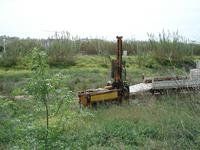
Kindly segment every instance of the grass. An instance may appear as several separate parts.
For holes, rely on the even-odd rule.
[[[62,68],[56,68],[54,67],[50,69],[52,74],[58,73],[62,73],[67,77],[63,81],[70,90],[77,91],[86,89],[91,88],[95,88],[104,87],[107,81],[111,80],[110,75],[111,73],[110,68],[111,68],[109,59],[105,57],[99,56],[82,56],[78,55],[76,59],[75,66],[68,67]],[[164,67],[160,65],[154,61],[148,56],[143,56],[142,60],[136,56],[128,56],[123,59],[126,61],[127,71],[127,80],[132,84],[137,83],[142,81],[142,75],[148,76],[171,75],[177,75],[175,74],[185,75],[185,71],[182,68]],[[22,70],[10,69],[6,69],[0,69],[0,93],[5,95],[11,94],[14,89],[23,87],[26,81],[30,76],[31,70]],[[143,62],[142,64],[139,62]],[[114,58],[114,56],[111,57]]]
[[[12,70],[8,69],[10,70],[4,69],[0,69],[0,94],[6,95],[10,95],[12,92],[13,91],[19,88],[24,86],[26,82],[27,78],[31,77],[30,76],[30,71],[26,70],[18,70],[10,69]]]
[[[80,110],[75,96],[71,104],[62,103],[61,107],[57,113],[59,102],[53,101],[50,102],[50,115],[49,148],[52,149],[200,149],[200,121],[199,92],[188,94],[173,94],[156,97],[151,95],[142,95],[130,100],[130,104],[125,103],[120,106],[116,105],[106,106],[100,106],[97,110],[89,109]],[[45,109],[38,103],[30,98],[26,98],[22,100],[12,100],[9,98],[0,98],[0,149],[44,149],[45,115]],[[75,92],[89,88],[103,87],[109,79],[110,74],[109,65],[106,61],[106,59],[99,56],[78,56],[75,66],[59,69],[55,68],[51,68],[51,74],[60,73],[64,75],[63,82],[63,86],[69,88]],[[127,70],[128,80],[133,83],[142,81],[141,77],[143,73],[147,76],[155,76],[173,74],[185,75],[185,70],[181,68],[164,67],[151,60],[145,60],[151,62],[153,66],[146,66],[145,63],[141,65],[138,59],[145,59],[134,56],[129,56],[125,58],[127,61]],[[1,93],[8,95],[26,94],[23,90],[26,81],[30,76],[30,71],[9,69],[10,70],[0,69],[0,83],[5,85],[12,84],[8,87],[2,86]]]
[[[200,112],[198,101],[193,99],[200,97],[197,95],[175,95],[167,96],[162,96],[157,98],[152,96],[149,98],[152,100],[147,100],[147,97],[141,97],[146,100],[146,101],[129,104],[130,105],[124,104],[121,106],[114,105],[107,107],[103,107],[96,110],[83,110],[81,111],[73,105],[63,107],[61,112],[57,115],[52,115],[50,118],[50,135],[49,137],[51,149],[63,149],[67,148],[76,149],[143,149],[196,149],[200,148],[200,124],[199,114]],[[35,102],[28,100],[26,102],[20,101],[6,101],[1,100],[1,114],[4,114],[4,119],[1,118],[1,145],[8,149],[17,148],[31,149],[34,147],[39,149],[43,149],[43,142],[44,138],[42,134],[44,129],[44,115],[41,115],[44,110],[38,108],[39,105],[35,104]],[[35,106],[30,108],[30,105]]]

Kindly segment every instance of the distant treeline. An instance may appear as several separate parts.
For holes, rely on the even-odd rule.
[[[63,32],[59,33],[55,33],[55,35],[50,38],[46,39],[30,39],[32,38],[21,39],[17,37],[0,36],[0,67],[10,67],[17,66],[23,68],[27,68],[31,62],[30,56],[31,58],[33,48],[37,47],[41,50],[45,51],[48,55],[48,61],[49,65],[54,66],[67,66],[75,64],[75,56],[78,55],[103,55],[101,56],[113,55],[115,54],[116,46],[116,41],[109,41],[102,39],[81,39],[76,37],[72,37],[68,32]],[[165,65],[168,64],[176,64],[181,63],[184,61],[188,61],[191,57],[196,56],[200,56],[200,44],[190,42],[181,36],[177,33],[167,33],[167,35],[164,31],[156,37],[150,34],[148,35],[149,39],[148,41],[126,40],[123,41],[123,49],[128,51],[128,55],[145,56],[151,57],[160,63]]]

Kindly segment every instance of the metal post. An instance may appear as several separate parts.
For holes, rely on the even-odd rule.
[[[121,81],[122,77],[122,38],[124,37],[120,36],[115,37],[117,38],[117,77],[116,78],[117,82]]]

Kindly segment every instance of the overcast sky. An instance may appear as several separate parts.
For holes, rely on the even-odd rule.
[[[147,32],[157,34],[163,30],[174,32],[178,30],[181,35],[190,39],[191,40],[200,41],[200,0],[0,0],[0,35],[16,36],[24,38],[28,37],[39,38],[46,38],[54,33],[54,31],[68,31],[73,35],[77,35],[82,38],[86,37],[93,38],[104,38],[114,40],[116,35],[123,35],[126,39],[134,38],[137,40],[142,40],[147,39]]]

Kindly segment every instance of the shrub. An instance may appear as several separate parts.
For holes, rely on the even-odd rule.
[[[15,65],[16,65],[17,61],[17,59],[15,51],[6,51],[6,53],[3,53],[0,59],[0,66],[5,67],[11,67]]]
[[[1,52],[1,50],[0,49],[1,54],[0,61],[0,66],[7,67],[12,67],[16,65],[20,66],[22,62],[22,67],[27,63],[23,61],[25,60],[27,56],[29,56],[33,48],[36,47],[41,48],[42,46],[39,40],[30,39],[26,39],[12,38],[7,37],[6,45],[5,50],[6,48],[5,53]],[[25,68],[27,68],[26,66]]]
[[[74,65],[75,63],[75,57],[78,47],[76,42],[70,37],[69,33],[64,33],[66,32],[62,33],[61,32],[61,36],[59,36],[56,34],[54,39],[49,40],[50,44],[49,42],[50,46],[47,48],[48,56],[48,61],[49,65],[54,66],[60,66],[58,65],[65,66]]]
[[[170,31],[167,35],[163,30],[163,32],[159,34],[159,38],[157,41],[154,36],[155,35],[149,35],[149,42],[150,46],[149,46],[152,51],[152,57],[160,63],[160,64],[165,65],[172,65],[179,66],[184,63],[188,64],[189,63],[187,62],[192,63],[191,58],[189,57],[191,57],[193,53],[191,45],[187,42],[189,41],[185,39],[178,34],[178,32],[171,34]]]
[[[101,54],[99,55],[115,54],[116,45],[115,42],[108,41],[100,39],[87,39],[85,40],[81,40],[80,47],[80,53],[90,55],[97,55]]]

